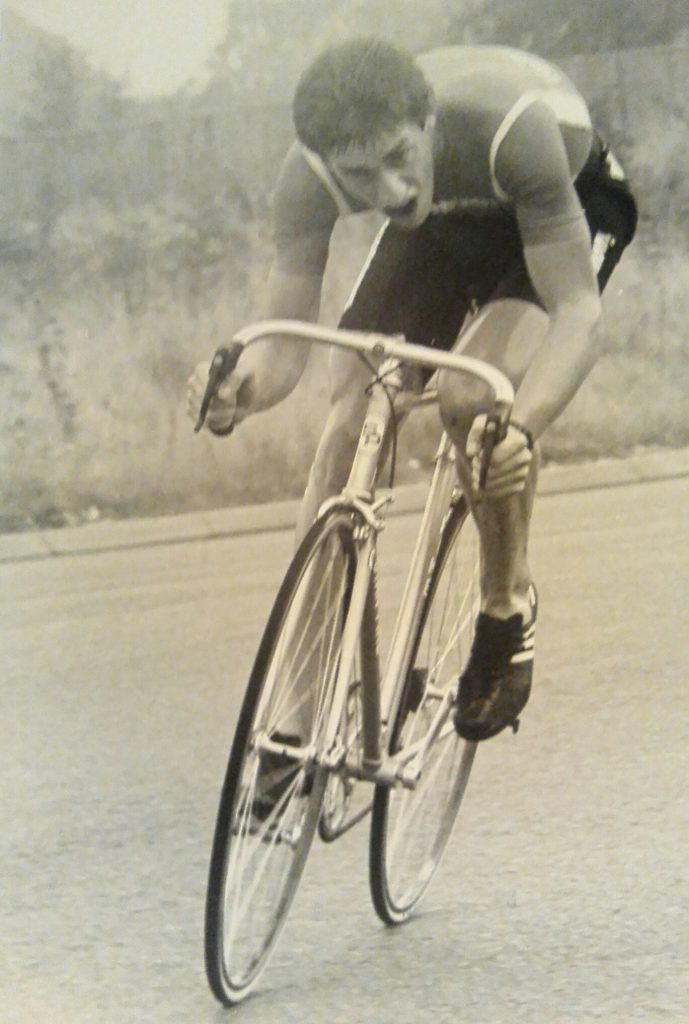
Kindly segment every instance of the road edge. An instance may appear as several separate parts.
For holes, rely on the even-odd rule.
[[[192,513],[126,520],[104,520],[73,527],[0,535],[0,564],[202,541],[234,536],[293,529],[299,502],[294,500],[259,505],[243,506]],[[689,449],[642,451],[622,459],[600,459],[580,464],[547,466],[543,469],[539,482],[539,497],[547,497],[570,492],[615,487],[689,477]],[[420,483],[401,487],[396,493],[390,516],[408,514],[418,510],[423,501],[427,485]]]

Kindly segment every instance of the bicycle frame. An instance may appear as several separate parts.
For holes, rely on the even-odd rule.
[[[392,756],[384,754],[386,727],[393,717],[412,654],[412,638],[423,600],[423,587],[434,552],[434,546],[456,485],[454,447],[444,433],[435,458],[435,467],[392,638],[386,666],[381,680],[375,637],[375,651],[362,680],[363,754],[361,764],[345,763],[346,751],[337,743],[338,731],[368,602],[373,592],[371,586],[376,565],[377,537],[383,526],[383,509],[392,499],[391,495],[375,498],[375,483],[384,441],[394,413],[393,401],[402,388],[400,363],[465,373],[483,380],[493,392],[496,411],[503,421],[508,420],[514,396],[511,383],[500,371],[480,360],[452,352],[442,352],[409,343],[398,337],[363,333],[286,320],[274,320],[249,325],[237,334],[234,341],[244,348],[265,338],[278,336],[299,342],[326,344],[366,354],[380,361],[378,377],[372,386],[369,402],[347,485],[341,494],[327,500],[318,514],[339,507],[356,510],[364,524],[356,539],[358,546],[357,566],[343,635],[335,691],[321,751],[303,750],[303,760],[317,759],[322,766],[331,770],[344,768],[349,774],[377,784],[414,786],[420,774],[423,753],[434,740],[447,717],[448,703],[441,703],[424,739]]]

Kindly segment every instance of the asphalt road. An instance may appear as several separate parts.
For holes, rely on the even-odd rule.
[[[366,873],[366,826],[331,847],[317,845],[282,941],[257,995],[230,1015],[246,1023],[440,1024],[686,1022],[689,1018],[689,722],[688,677],[689,481],[678,479],[541,498],[537,511],[531,555],[541,595],[535,690],[518,736],[502,736],[482,746],[450,851],[416,920],[393,932],[379,924],[369,904]],[[0,566],[2,690],[1,799],[0,1020],[12,1024],[215,1024],[228,1018],[207,991],[202,964],[202,920],[207,861],[218,792],[243,684],[268,607],[292,546],[289,532],[282,532],[7,563]],[[403,516],[389,524],[386,593],[394,596],[414,520]]]

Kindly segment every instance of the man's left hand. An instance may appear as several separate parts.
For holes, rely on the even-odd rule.
[[[491,499],[502,498],[520,493],[525,488],[533,457],[527,434],[517,427],[509,423],[505,438],[494,447],[489,466],[484,489],[479,488],[485,431],[487,418],[485,414],[480,414],[474,420],[467,439],[466,454],[471,463],[472,473],[472,486],[476,497],[486,497]]]

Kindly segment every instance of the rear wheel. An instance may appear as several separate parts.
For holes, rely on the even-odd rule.
[[[343,744],[344,754],[341,768],[330,772],[324,796],[318,829],[320,838],[325,842],[332,842],[363,819],[371,809],[370,786],[357,781],[355,768],[361,765],[362,755],[363,715],[361,674],[357,673],[350,686],[341,721],[338,739]]]
[[[480,551],[477,530],[463,497],[459,497],[443,525],[437,555],[430,571],[425,598],[414,641],[411,665],[390,735],[389,752],[393,754],[424,738],[442,705],[445,719],[424,758],[422,773],[414,788],[377,786],[374,800],[370,848],[370,878],[372,898],[377,913],[387,925],[405,922],[424,893],[440,861],[459,810],[477,747],[456,735],[452,720],[452,701],[457,689],[458,679],[469,656],[480,597]]]
[[[293,899],[319,819],[327,776],[318,763],[322,750],[322,734],[331,707],[344,626],[352,588],[356,559],[353,516],[337,510],[316,523],[296,554],[278,594],[260,645],[239,718],[218,810],[207,891],[205,945],[207,977],[214,995],[225,1004],[237,1003],[254,988],[270,956]]]

